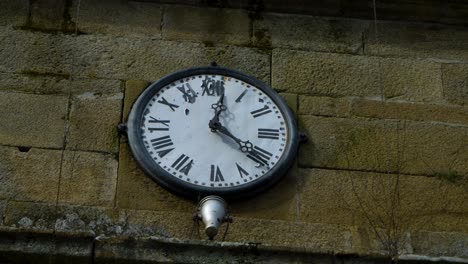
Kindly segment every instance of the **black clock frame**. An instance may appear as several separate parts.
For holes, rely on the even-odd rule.
[[[175,72],[153,83],[144,90],[133,105],[126,124],[128,141],[132,153],[136,161],[147,175],[164,188],[177,194],[193,199],[199,199],[207,195],[217,195],[229,200],[238,200],[248,198],[260,193],[271,187],[274,184],[286,173],[293,163],[297,153],[300,138],[294,114],[282,98],[268,85],[252,77],[230,69],[214,66],[202,67],[191,68]],[[284,116],[288,132],[288,141],[286,144],[284,153],[276,165],[271,168],[266,174],[259,178],[243,185],[217,188],[213,188],[195,185],[179,179],[173,176],[155,163],[153,159],[147,151],[141,136],[141,124],[144,111],[147,104],[158,91],[177,80],[191,76],[201,74],[216,74],[236,78],[261,90],[272,99]],[[212,133],[209,128],[207,123],[207,133]]]

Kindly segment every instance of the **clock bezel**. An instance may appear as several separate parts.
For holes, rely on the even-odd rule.
[[[299,142],[299,134],[296,120],[294,114],[281,96],[280,96],[268,85],[257,79],[240,72],[228,68],[208,66],[209,67],[202,67],[190,68],[172,73],[149,85],[140,95],[132,106],[127,123],[127,131],[128,143],[133,156],[146,175],[165,189],[188,198],[199,199],[207,195],[217,195],[229,200],[238,200],[248,198],[258,194],[266,190],[279,181],[292,165],[297,154]],[[255,87],[268,95],[282,113],[284,117],[289,140],[287,141],[284,149],[284,153],[278,161],[269,171],[259,178],[247,183],[241,185],[228,187],[220,187],[198,186],[177,178],[162,168],[155,162],[146,149],[141,136],[142,135],[140,127],[145,108],[154,95],[163,88],[178,80],[192,76],[201,74],[213,74],[231,77],[238,79]],[[211,133],[209,129],[207,124],[207,133]]]

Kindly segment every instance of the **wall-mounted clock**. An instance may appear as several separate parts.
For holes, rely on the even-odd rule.
[[[141,94],[134,104],[128,118],[127,129],[128,141],[133,155],[146,174],[167,189],[187,197],[198,198],[207,195],[218,195],[228,199],[246,198],[265,190],[280,179],[291,165],[297,153],[299,137],[295,117],[284,101],[271,87],[256,79],[239,72],[219,67],[200,67],[183,70],[169,75],[152,84]]]

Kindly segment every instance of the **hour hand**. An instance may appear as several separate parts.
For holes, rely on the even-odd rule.
[[[226,107],[223,102],[224,98],[224,94],[223,93],[217,103],[211,105],[211,108],[215,110],[215,114],[213,118],[210,120],[209,125],[210,128],[212,132],[216,132],[217,131],[217,127],[214,123],[218,123],[220,127],[221,125],[219,122],[219,116],[221,112],[226,110]]]

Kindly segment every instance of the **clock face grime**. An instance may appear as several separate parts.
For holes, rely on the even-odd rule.
[[[273,90],[257,80],[234,71],[216,67],[206,67],[186,70],[169,76],[150,86],[139,98],[135,104],[129,117],[128,130],[130,146],[135,157],[147,174],[165,187],[178,193],[194,197],[198,195],[217,194],[228,198],[249,196],[268,187],[280,177],[289,166],[297,149],[297,132],[290,111]]]

